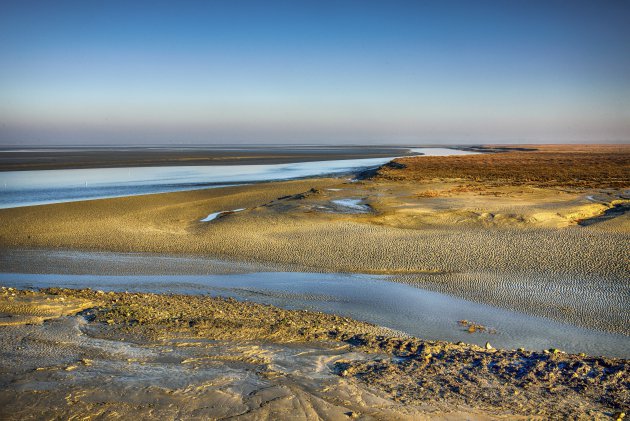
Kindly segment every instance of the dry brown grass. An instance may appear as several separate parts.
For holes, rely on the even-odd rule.
[[[495,196],[495,197],[507,195],[506,192],[490,190],[484,185],[472,184],[467,184],[463,185],[459,185],[445,189],[429,189],[416,194],[416,198],[426,198],[449,197],[463,193],[475,193],[484,196]]]
[[[444,191],[434,190],[427,190],[417,194],[416,197],[421,198],[433,198],[443,196],[445,192]]]
[[[530,185],[542,187],[601,188],[630,188],[630,145],[600,146],[579,146],[565,146],[545,147],[535,152],[517,152],[445,157],[417,157],[401,158],[395,161],[406,167],[385,166],[378,171],[377,178],[401,181],[421,181],[439,179],[460,179],[481,182],[487,182],[503,185]]]

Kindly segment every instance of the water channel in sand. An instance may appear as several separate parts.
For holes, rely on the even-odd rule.
[[[377,167],[391,161],[394,157],[360,159],[256,165],[175,166],[108,168],[70,169],[25,171],[10,171],[0,172],[0,208],[10,208],[55,203],[189,190],[223,187],[231,185],[345,174]],[[431,156],[441,156],[471,154],[475,152],[444,148],[415,148],[400,151]]]
[[[401,331],[420,338],[467,342],[482,345],[488,340],[496,347],[540,350],[554,347],[570,352],[630,358],[630,337],[624,335],[602,332],[461,299],[404,284],[393,282],[391,277],[382,275],[331,273],[277,272],[270,269],[190,257],[171,257],[137,254],[53,252],[46,257],[46,252],[32,252],[31,259],[42,262],[46,258],[57,262],[57,266],[48,267],[58,273],[7,273],[7,263],[3,262],[0,284],[11,287],[24,288],[64,287],[121,291],[218,295],[269,304],[291,309],[305,309],[343,315]],[[495,329],[496,333],[481,332],[469,333],[457,322],[464,319]],[[169,267],[168,275],[160,274],[159,267]],[[116,261],[115,267],[106,263]]]
[[[482,344],[489,340],[496,347],[540,349],[553,347],[572,352],[583,352],[596,355],[630,357],[630,337],[588,329],[473,302],[395,282],[386,276],[324,273],[279,272],[274,268],[243,265],[200,258],[132,255],[117,253],[34,252],[19,263],[5,251],[0,268],[0,284],[22,288],[37,288],[54,286],[114,290],[222,295],[295,309],[308,309],[340,314],[391,328],[425,339],[437,339]],[[348,173],[384,164],[393,158],[373,158],[265,165],[252,165],[122,168],[0,172],[0,208],[131,195],[206,188],[229,184],[237,184]],[[469,152],[443,148],[417,148],[408,151],[432,156],[461,155]],[[495,334],[484,332],[469,333],[457,323],[462,318],[496,330]],[[47,268],[43,274],[22,273],[33,271],[28,263],[29,259]],[[356,200],[343,205],[363,206]]]

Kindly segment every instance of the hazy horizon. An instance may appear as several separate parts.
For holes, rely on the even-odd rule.
[[[0,146],[267,145],[429,145],[575,143],[625,143],[630,141],[630,10],[630,3],[621,0],[564,2],[559,0],[519,2],[485,1],[298,2],[280,1],[269,3],[240,0],[209,2],[54,2],[4,1],[0,9]]]
[[[244,149],[285,148],[289,149],[312,148],[356,148],[360,147],[379,148],[438,148],[479,147],[483,146],[494,147],[504,146],[509,147],[545,145],[624,145],[630,143],[630,140],[606,141],[572,141],[556,142],[552,141],[522,142],[516,141],[508,142],[436,142],[396,143],[374,142],[370,143],[348,142],[343,143],[326,141],[309,143],[259,143],[237,142],[223,143],[217,142],[195,143],[175,142],[153,143],[140,142],[132,143],[118,143],[113,139],[110,143],[96,143],[92,144],[78,143],[48,143],[44,144],[30,143],[0,143],[0,150],[23,149],[53,149],[58,148],[79,149],[83,148],[90,149],[109,149],[144,148],[201,149],[205,148],[212,149],[231,148]]]

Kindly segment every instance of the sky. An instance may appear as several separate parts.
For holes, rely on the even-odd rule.
[[[66,1],[2,0],[0,4],[0,145],[241,144],[272,143],[305,144],[412,144],[630,142],[630,1],[621,0],[373,1],[270,1],[221,0],[193,1]]]

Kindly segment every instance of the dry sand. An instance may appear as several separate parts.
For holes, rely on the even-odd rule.
[[[415,419],[606,419],[629,406],[630,366],[627,360],[585,357],[554,351],[543,353],[486,349],[475,346],[396,337],[394,333],[368,324],[341,317],[305,311],[288,311],[269,306],[198,296],[110,293],[87,290],[48,290],[38,293],[3,288],[0,292],[0,315],[3,320],[39,315],[47,320],[0,325],[0,414],[3,419],[79,418],[110,417],[122,418],[285,419]]]

